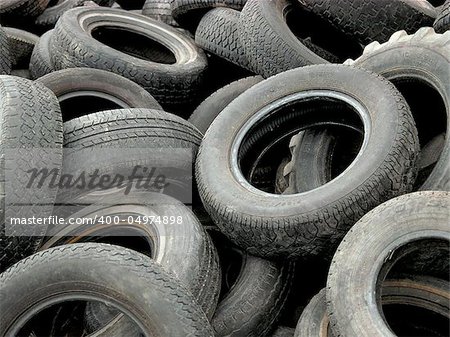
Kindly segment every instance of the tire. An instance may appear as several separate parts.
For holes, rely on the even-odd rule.
[[[25,313],[36,313],[38,303],[49,306],[49,299],[64,295],[81,299],[95,299],[122,308],[131,314],[140,324],[145,335],[160,336],[184,336],[212,337],[213,333],[206,317],[187,290],[172,276],[146,256],[131,250],[103,244],[74,244],[46,250],[20,262],[0,276],[1,284],[0,293],[4,299],[0,305],[3,315],[0,331],[2,336],[10,336],[17,335],[20,322],[18,318]],[[86,274],[86,270],[92,271]]]
[[[54,30],[50,30],[41,36],[32,53],[29,66],[32,79],[36,79],[41,77],[50,73],[54,70],[50,55],[50,40]]]
[[[63,121],[67,121],[91,113],[117,108],[145,108],[159,110],[163,109],[156,100],[145,90],[135,83],[123,77],[113,73],[101,70],[86,68],[74,68],[53,72],[36,80],[43,84],[55,93],[61,105]],[[97,107],[94,102],[98,102]]]
[[[188,122],[174,115],[161,111],[135,108],[100,112],[81,117],[64,123],[64,146],[67,150],[65,157],[63,172],[74,177],[90,172],[113,176],[120,174],[126,177],[132,176],[136,167],[153,168],[165,175],[168,186],[163,188],[161,192],[176,198],[187,204],[192,204],[192,164],[195,159],[202,137],[201,133]],[[99,186],[90,186],[86,185],[80,188],[61,188],[58,197],[58,202],[64,204],[75,202],[79,197],[99,190]],[[143,189],[152,191],[152,185]]]
[[[107,215],[113,215],[122,219],[121,224],[108,226],[101,225],[93,226],[72,225],[57,228],[48,234],[51,238],[44,243],[41,249],[46,249],[59,245],[78,242],[85,242],[90,240],[101,241],[101,237],[114,236],[114,233],[121,233],[125,236],[140,236],[144,233],[144,238],[152,248],[148,251],[142,252],[154,259],[168,271],[177,277],[184,286],[188,288],[209,318],[213,315],[217,305],[220,291],[220,267],[217,252],[210,238],[192,212],[180,202],[174,199],[166,198],[156,193],[140,193],[125,195],[118,193],[108,195],[102,198],[96,197],[92,206],[87,206],[69,217],[92,219],[96,216]],[[139,226],[128,221],[129,214],[145,216],[173,216],[182,218],[182,223],[175,225],[150,223]],[[115,244],[122,246],[122,242],[115,242]]]
[[[363,44],[367,44],[377,40],[382,42],[387,41],[392,34],[399,30],[404,29],[409,33],[413,33],[422,27],[431,26],[436,16],[436,11],[434,7],[426,1],[383,0],[369,1],[360,0],[356,1],[334,0],[299,0],[301,4],[313,13],[326,20],[345,33]]]
[[[240,271],[235,282],[221,300],[212,319],[212,325],[215,332],[215,336],[249,336],[247,337],[266,336],[272,330],[286,302],[290,290],[294,272],[294,264],[287,262],[283,264],[273,262],[252,256],[241,252],[242,256],[242,263]]]
[[[217,8],[209,11],[203,16],[197,28],[195,35],[195,41],[201,48],[245,69],[250,70],[250,66],[239,40],[238,24],[240,12],[229,8]]]
[[[450,216],[450,192],[418,192],[402,196],[389,201],[369,212],[352,228],[338,248],[330,268],[327,284],[327,304],[333,331],[338,336],[393,336],[391,331],[384,322],[378,310],[379,286],[396,262],[427,242],[443,242],[448,243],[450,239],[450,233],[448,229],[448,220]],[[352,318],[348,317],[348,308],[353,308]]]
[[[448,30],[450,30],[450,0],[447,0],[442,7],[439,14],[434,23],[434,28],[437,33],[444,33]]]
[[[215,119],[220,113],[227,106],[236,98],[251,87],[263,80],[261,76],[255,76],[253,77],[249,77],[233,82],[218,90],[201,103],[191,115],[188,121],[198,128],[198,130],[204,134]]]
[[[203,75],[207,65],[206,57],[190,38],[171,27],[162,23],[144,16],[107,8],[77,8],[71,10],[61,17],[57,24],[51,42],[54,64],[56,69],[79,67],[86,67],[107,70],[123,76],[139,84],[152,94],[162,105],[177,105],[190,102],[202,83]],[[165,49],[176,50],[176,60],[174,64],[164,64],[141,59],[124,53],[99,42],[90,35],[80,23],[87,16],[91,17],[102,29],[117,28],[126,33],[126,28],[131,24],[135,32],[146,35],[163,44]],[[114,33],[114,39],[108,40],[108,29],[103,36],[111,44],[121,39]],[[67,56],[62,58],[61,54]]]
[[[206,209],[220,229],[236,244],[250,253],[261,257],[278,256],[310,256],[319,254],[338,243],[353,224],[368,211],[386,200],[411,190],[416,174],[416,165],[419,149],[417,134],[410,111],[403,98],[393,85],[381,77],[363,70],[339,65],[317,65],[289,71],[255,85],[232,102],[216,119],[204,137],[196,164],[196,174],[199,192]],[[297,96],[319,87],[325,96],[329,90],[354,97],[362,104],[363,118],[371,121],[371,131],[357,158],[345,172],[325,186],[297,195],[276,195],[259,190],[249,184],[244,176],[249,174],[249,168],[244,167],[259,151],[252,142],[255,135],[273,134],[271,123],[277,126],[281,137],[321,121],[324,114],[330,119],[333,114],[317,112],[312,117],[296,115],[294,120],[288,118],[289,114],[280,107],[297,103]],[[264,118],[270,111],[279,111],[270,118]],[[381,105],[378,97],[386,97]],[[245,137],[251,127],[251,136]],[[239,171],[236,165],[243,165]],[[380,156],[372,156],[376,151]]]
[[[86,0],[64,0],[58,2],[55,6],[49,7],[40,15],[35,19],[35,24],[41,28],[46,30],[54,28],[55,25],[59,18],[67,11],[71,9],[76,7],[83,6]]]
[[[237,10],[239,11],[242,10],[247,0],[204,0],[200,1],[192,0],[173,0],[171,3],[172,14],[175,20],[183,27],[194,31],[201,19],[204,14],[209,10],[218,7],[225,7]]]
[[[303,44],[299,40],[289,28],[286,22],[286,16],[289,11],[293,10],[292,5],[288,0],[275,1],[275,0],[264,1],[254,0],[248,0],[239,18],[239,34],[241,45],[253,71],[266,78],[276,74],[290,69],[312,64],[329,63],[326,60],[316,54]]]
[[[392,305],[392,304],[413,306],[428,310],[439,315],[448,316],[448,310],[449,306],[448,283],[442,280],[427,277],[410,276],[400,279],[390,279],[383,282],[382,291],[382,305]],[[303,312],[300,318],[295,331],[295,337],[309,336],[314,337],[333,337],[327,312],[326,297],[325,289],[322,289],[310,302]]]
[[[7,75],[11,73],[12,65],[12,60],[9,43],[9,40],[7,36],[6,32],[4,28],[0,26],[0,75]]]
[[[272,335],[272,337],[294,337],[294,335],[295,329],[281,326],[277,328]]]
[[[33,34],[26,31],[13,28],[6,27],[4,29],[8,38],[10,50],[11,55],[13,56],[13,60],[12,64],[14,68],[28,68],[30,60],[34,47],[39,41],[39,37]]]
[[[419,138],[423,148],[435,136],[450,130],[450,69],[448,65],[450,61],[450,34],[436,34],[432,28],[422,28],[413,35],[408,35],[403,31],[395,33],[386,43],[382,44],[375,42],[366,47],[362,56],[354,61],[350,60],[346,63],[378,73],[394,83],[406,99],[413,113],[419,133]],[[416,181],[416,189],[425,190],[445,190],[450,191],[450,168],[448,164],[450,160],[450,139],[446,137],[445,145],[434,168],[425,181]],[[417,93],[404,91],[401,86],[404,82],[411,83],[423,83],[432,88],[438,93],[438,97],[427,97],[431,103],[439,100],[439,95],[443,102],[441,106],[420,105],[414,98]],[[426,123],[429,118],[429,111],[441,111],[441,115],[434,115],[432,123]]]
[[[142,14],[151,18],[162,22],[175,27],[179,26],[173,17],[170,2],[171,4],[171,0],[147,0],[144,5],[142,9]]]
[[[13,20],[19,18],[19,19],[36,17],[44,11],[48,4],[50,0],[4,0],[0,9],[0,14],[3,20]]]
[[[27,79],[31,79],[31,75],[28,69],[15,69],[17,70],[12,70],[11,75]]]
[[[58,102],[53,93],[42,85],[22,78],[10,76],[0,76],[0,97],[2,97],[2,106],[0,110],[1,125],[0,140],[2,157],[1,161],[2,173],[0,179],[0,215],[1,219],[0,232],[0,271],[4,270],[11,265],[36,251],[47,228],[47,223],[35,223],[33,227],[19,223],[13,222],[11,218],[18,218],[45,217],[51,214],[57,191],[56,188],[45,185],[38,187],[34,184],[29,186],[30,176],[33,169],[48,168],[49,170],[56,169],[59,174],[62,164],[62,122]]]

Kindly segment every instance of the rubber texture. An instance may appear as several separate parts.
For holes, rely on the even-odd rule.
[[[50,51],[50,40],[54,31],[52,29],[41,36],[38,42],[35,46],[31,56],[30,63],[29,67],[32,79],[36,79],[55,71],[51,60]]]
[[[71,9],[76,7],[83,6],[86,0],[64,0],[58,2],[56,6],[49,7],[40,15],[36,19],[34,24],[38,26],[48,30],[53,28],[58,20],[61,16],[63,14],[67,11]]]
[[[449,30],[450,30],[450,0],[447,0],[442,7],[440,12],[434,23],[433,27],[437,33],[444,33]]]
[[[209,11],[203,16],[197,28],[195,35],[195,41],[201,48],[237,65],[245,69],[250,70],[250,66],[243,49],[240,43],[238,26],[240,13],[239,11],[228,8],[217,8]]]
[[[161,21],[165,23],[174,27],[178,27],[179,25],[175,20],[172,15],[171,0],[146,0],[146,1],[142,9],[142,14],[156,20]]]
[[[80,100],[85,98],[89,104],[89,98],[96,97],[103,99],[120,108],[145,108],[159,110],[163,110],[157,101],[144,89],[135,83],[119,75],[102,70],[86,68],[74,68],[53,72],[42,77],[37,80],[53,91],[58,98],[60,103],[69,98],[78,97],[76,112],[74,115],[67,113],[62,107],[62,114],[64,122],[90,113],[99,112],[99,110],[95,111],[90,104],[83,105]]]
[[[238,80],[227,85],[215,92],[202,102],[193,112],[188,121],[198,128],[198,130],[204,134],[217,116],[219,115],[222,110],[226,108],[234,99],[254,85],[262,81],[262,77],[258,76],[254,76]]]
[[[426,1],[390,0],[358,0],[354,1],[338,0],[299,0],[299,2],[313,13],[326,20],[345,33],[363,44],[367,44],[376,40],[384,42],[388,40],[391,35],[397,31],[403,29],[409,33],[413,33],[422,27],[431,26],[436,16],[436,11],[434,7]]]
[[[390,82],[378,75],[359,69],[338,65],[318,65],[288,71],[255,85],[231,103],[216,119],[204,137],[196,163],[196,175],[199,192],[206,209],[220,229],[236,244],[250,253],[261,257],[278,256],[306,256],[319,255],[339,242],[351,226],[369,210],[391,198],[411,191],[417,172],[416,163],[419,152],[418,138],[410,110],[401,95]],[[363,104],[372,121],[370,137],[358,158],[346,172],[321,188],[305,192],[300,195],[282,196],[263,192],[244,184],[241,177],[237,178],[231,168],[230,154],[237,149],[236,139],[244,124],[256,113],[281,98],[286,99],[290,95],[308,91],[313,88],[335,91],[355,97]],[[274,129],[261,122],[262,126],[254,130],[248,140],[242,142],[240,156],[252,152],[252,138],[260,132],[262,136]],[[369,164],[374,149],[384,152],[374,163]],[[291,121],[280,118],[277,127],[290,127]],[[389,103],[382,108],[379,99],[380,95],[385,97],[384,104]],[[321,112],[310,118],[320,119]],[[280,107],[276,105],[272,109],[279,111]],[[371,87],[369,92],[362,83]],[[380,131],[384,136],[375,136]],[[277,115],[273,114],[274,122]],[[365,165],[371,165],[366,170]]]
[[[329,271],[327,283],[327,305],[332,329],[336,337],[371,336],[395,336],[385,323],[379,312],[380,286],[390,271],[396,263],[400,263],[401,258],[419,248],[423,240],[448,243],[450,239],[450,233],[448,227],[448,220],[450,216],[450,192],[416,192],[390,200],[366,214],[349,232],[340,245],[334,257]],[[349,307],[353,308],[353,314],[349,318],[348,311]]]
[[[295,329],[287,327],[281,326],[275,330],[271,336],[272,337],[294,337]]]
[[[35,46],[39,42],[39,37],[33,34],[23,30],[13,28],[5,27],[6,34],[8,38],[10,48],[10,52],[13,57],[13,61],[12,64],[14,68],[27,68],[29,64],[32,52]]]
[[[0,15],[2,15],[2,20],[10,20],[36,17],[44,11],[48,4],[50,0],[5,0],[0,7]]]
[[[293,8],[292,4],[286,0],[277,1],[273,0],[262,1],[256,0],[248,0],[239,18],[239,33],[240,41],[246,56],[251,65],[251,69],[256,73],[266,78],[284,71],[295,68],[313,64],[328,63],[327,61],[312,51],[299,40],[289,28],[286,22],[286,16]]]
[[[92,8],[81,7],[72,10],[63,15],[58,22],[51,40],[52,60],[56,70],[75,67],[87,67],[110,71],[123,76],[135,82],[143,87],[163,105],[174,105],[188,103],[193,100],[203,81],[203,74],[207,65],[206,56],[195,44],[193,40],[168,25],[144,16],[110,8]],[[173,64],[158,63],[131,56],[101,43],[88,34],[85,28],[80,26],[80,20],[89,15],[102,26],[111,27],[123,27],[133,21],[134,31],[144,34],[166,45],[168,49],[176,50],[175,57],[177,61]]]
[[[225,7],[237,10],[239,11],[242,10],[247,0],[204,0],[200,1],[194,0],[171,0],[171,6],[172,14],[175,20],[183,27],[194,31],[198,23],[204,14],[209,10],[218,7]]]
[[[424,106],[415,110],[413,104],[410,104],[419,133],[423,149],[430,140],[424,140],[423,136],[427,130],[435,130],[433,136],[437,136],[441,133],[450,129],[450,72],[450,33],[436,34],[432,28],[425,27],[420,29],[414,35],[409,35],[404,31],[400,31],[391,36],[388,42],[382,44],[374,42],[366,47],[362,56],[356,60],[349,60],[345,63],[373,71],[398,84],[415,81],[419,83],[425,83],[438,92],[444,103],[445,116],[439,116],[439,124],[427,124],[429,110],[429,106]],[[431,172],[425,172],[429,176],[414,187],[417,189],[424,190],[443,190],[450,191],[450,144],[450,140],[447,136],[438,161]],[[403,96],[414,103],[414,96],[402,91]]]
[[[255,337],[268,335],[276,322],[286,302],[292,283],[294,271],[294,263],[287,262],[283,264],[269,261],[243,253],[243,261],[238,278],[221,300],[212,320],[212,324],[216,336],[231,336],[235,337],[242,336]]]
[[[117,305],[131,313],[140,324],[146,335],[183,337],[188,336],[213,337],[212,329],[206,317],[187,290],[171,275],[146,256],[131,250],[104,244],[88,244],[68,245],[54,248],[38,253],[18,263],[0,276],[0,295],[5,299],[0,302],[0,308],[4,314],[0,331],[2,335],[11,335],[8,331],[20,315],[34,309],[39,302],[48,301],[48,296],[77,291],[74,297],[90,296],[112,305]],[[87,267],[91,272],[85,273]]]
[[[62,164],[62,140],[63,140],[61,115],[58,101],[52,92],[41,84],[17,77],[2,75],[0,79],[0,97],[2,97],[0,108],[1,130],[1,150],[3,155],[1,160],[2,174],[0,178],[0,215],[2,220],[0,227],[0,265],[1,271],[23,258],[34,253],[37,249],[47,228],[47,223],[41,223],[29,226],[10,222],[11,217],[28,218],[49,216],[52,211],[57,189],[44,185],[40,188],[33,185],[27,188],[30,177],[28,171],[34,168],[44,168],[61,170]],[[40,151],[37,158],[32,149]],[[14,158],[12,158],[10,150],[14,150]],[[6,167],[5,159],[11,163]],[[7,149],[10,154],[6,155]]]
[[[0,75],[7,75],[11,73],[13,60],[12,59],[9,43],[9,40],[7,36],[6,32],[4,28],[0,26]]]

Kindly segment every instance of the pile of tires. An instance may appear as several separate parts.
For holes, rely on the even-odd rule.
[[[450,0],[376,0],[1,0],[0,11],[0,336],[8,337],[138,337],[143,336],[180,337],[329,337],[450,336]]]

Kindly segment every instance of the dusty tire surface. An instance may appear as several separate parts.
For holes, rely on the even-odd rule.
[[[0,293],[3,299],[0,306],[4,314],[0,328],[2,335],[15,335],[20,327],[15,320],[25,312],[36,310],[37,303],[48,302],[48,295],[63,294],[68,295],[71,290],[77,292],[79,298],[91,296],[99,300],[118,306],[133,315],[140,323],[146,334],[161,336],[166,335],[184,337],[188,335],[202,337],[212,337],[213,333],[206,317],[187,290],[176,279],[147,257],[139,253],[126,249],[104,244],[74,244],[46,250],[20,262],[1,275]],[[86,266],[95,273],[86,273]],[[33,296],[30,296],[30,289],[33,289]],[[164,323],[167,318],[170,324]],[[133,287],[129,287],[132,279]],[[94,291],[90,285],[95,285]]]
[[[377,335],[394,336],[377,310],[377,302],[380,290],[379,286],[395,263],[412,250],[419,247],[421,242],[434,241],[450,242],[450,233],[448,229],[448,220],[450,216],[450,194],[446,192],[418,192],[393,199],[376,208],[364,216],[350,231],[340,245],[333,259],[328,276],[327,287],[327,304],[332,328],[337,336],[372,336]],[[353,317],[349,320],[348,307],[354,308]]]
[[[265,257],[282,255],[301,256],[322,254],[326,245],[335,245],[351,226],[370,209],[393,197],[410,191],[416,175],[415,165],[419,149],[417,131],[411,121],[411,114],[401,95],[388,81],[368,72],[335,65],[318,65],[289,71],[257,84],[233,101],[217,118],[204,137],[196,163],[196,176],[200,194],[205,207],[214,221],[232,241],[252,254]],[[259,128],[253,129],[255,134],[264,129],[266,115],[275,109],[279,112],[280,104],[286,104],[286,98],[279,103],[281,97],[289,97],[295,101],[295,94],[310,90],[312,86],[357,96],[359,102],[364,102],[365,110],[372,122],[370,136],[366,137],[366,145],[359,156],[345,172],[322,188],[316,189],[296,195],[285,196],[262,192],[249,184],[241,171],[233,166],[243,160],[248,148],[245,136],[251,126],[258,127],[258,120],[264,121]],[[377,159],[370,155],[372,146],[385,154]],[[367,80],[371,85],[370,94],[360,84]],[[389,98],[381,108],[377,97]],[[395,172],[403,172],[394,178],[392,174],[392,164],[396,167]],[[384,186],[383,191],[374,189],[374,186]],[[257,111],[265,112],[254,117]],[[371,169],[365,169],[364,165],[369,165]],[[359,80],[355,82],[355,76],[359,76]],[[384,135],[376,136],[379,131]],[[273,87],[279,88],[274,92]]]
[[[9,41],[10,53],[13,57],[13,66],[16,68],[28,68],[32,52],[35,46],[39,42],[39,37],[36,35],[23,30],[8,27],[4,28]]]
[[[447,0],[444,5],[443,5],[439,14],[435,21],[433,26],[436,32],[439,33],[444,33],[449,30],[450,30],[450,1]]]
[[[52,72],[54,69],[51,59],[50,50],[50,40],[54,31],[52,29],[41,36],[34,48],[31,56],[30,63],[29,67],[32,79],[36,79],[48,74]]]

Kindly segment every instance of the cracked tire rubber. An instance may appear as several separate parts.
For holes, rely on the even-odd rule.
[[[0,309],[3,314],[0,332],[2,336],[17,336],[18,318],[26,313],[36,313],[39,304],[49,305],[49,298],[63,295],[78,298],[89,297],[118,307],[129,312],[140,324],[145,335],[183,337],[188,336],[213,337],[213,332],[206,317],[186,288],[182,287],[176,279],[148,257],[132,250],[104,244],[86,244],[69,245],[53,248],[36,254],[18,263],[0,276]]]
[[[31,56],[30,63],[30,73],[32,79],[36,79],[53,72],[54,68],[51,61],[50,50],[50,40],[54,30],[50,30],[41,36],[39,40],[35,46]]]
[[[447,136],[440,157],[432,171],[421,185],[417,186],[420,190],[445,190],[450,191],[450,138],[448,134],[450,127],[450,66],[450,33],[442,34],[436,34],[432,28],[422,28],[413,35],[407,35],[405,31],[396,32],[385,44],[374,42],[366,47],[362,56],[355,61],[349,60],[347,64],[373,71],[383,76],[395,84],[416,81],[425,83],[438,92],[445,104],[446,120],[440,121],[438,125],[432,124],[427,128],[436,130],[436,136],[447,131]],[[410,104],[419,132],[419,138],[422,139],[421,124],[426,125],[429,113],[429,106],[413,111],[414,106]],[[407,101],[415,97],[402,92]],[[421,144],[423,148],[427,144]]]
[[[294,273],[294,263],[287,262],[283,263],[270,261],[249,255],[244,252],[240,252],[242,260],[242,264],[236,280],[231,286],[230,290],[226,293],[219,303],[211,322],[216,336],[221,337],[225,336],[232,337],[246,336],[251,337],[266,336],[273,328],[273,326],[278,318],[289,294]]]
[[[53,91],[62,106],[63,122],[89,114],[105,110],[104,105],[100,105],[99,110],[95,110],[95,103],[91,103],[93,98],[97,98],[108,107],[115,107],[119,109],[130,108],[145,108],[159,110],[163,110],[157,101],[144,89],[135,83],[119,75],[102,70],[86,68],[72,68],[53,72],[42,77],[37,80]],[[71,115],[65,114],[64,100],[70,104],[70,99],[77,99],[76,113]]]
[[[188,121],[198,128],[200,132],[204,134],[215,119],[220,113],[224,109],[236,98],[251,87],[264,79],[258,75],[253,77],[248,77],[231,83],[223,87],[211,95],[199,105],[190,117]]]
[[[47,223],[36,224],[30,228],[8,222],[11,217],[27,218],[36,217],[44,217],[51,214],[57,190],[48,186],[26,188],[25,184],[29,181],[30,175],[27,171],[37,168],[44,168],[60,170],[62,165],[62,143],[63,139],[61,114],[58,102],[53,93],[42,85],[28,80],[16,77],[3,75],[0,79],[0,95],[2,103],[0,108],[1,130],[2,175],[0,179],[0,210],[1,214],[0,237],[0,259],[1,271],[23,258],[34,253],[37,249],[47,228]],[[6,151],[13,149],[15,154],[14,160],[10,155],[5,155]],[[35,148],[39,151],[38,157],[29,150]],[[9,164],[4,166],[8,157]],[[26,203],[25,207],[19,204]],[[10,205],[12,201],[17,204]],[[23,152],[16,149],[24,149]]]
[[[449,30],[450,30],[450,0],[447,0],[442,7],[440,12],[434,23],[433,27],[437,33],[444,33]]]
[[[247,0],[204,0],[200,1],[194,0],[171,0],[171,6],[172,14],[175,20],[182,26],[186,28],[191,29],[194,31],[202,17],[208,10],[218,7],[225,7],[240,11],[242,10]]]
[[[113,72],[123,76],[139,84],[152,94],[162,105],[174,105],[188,103],[192,101],[203,80],[203,75],[207,65],[206,57],[202,50],[197,47],[192,39],[172,27],[160,22],[141,15],[110,8],[93,8],[79,7],[66,12],[57,23],[51,42],[52,60],[56,69],[60,70],[65,68],[82,67],[96,68]],[[174,58],[173,64],[155,62],[121,52],[117,48],[125,49],[125,38],[120,38],[117,34],[129,34],[128,30],[131,24],[133,33],[142,36],[146,36],[147,41],[154,40],[164,46],[163,55],[166,49],[173,50],[174,54],[168,51]],[[96,25],[95,31],[99,32],[97,38],[102,39],[114,47],[109,46],[97,40],[92,36],[93,32],[89,33],[91,25]],[[134,37],[128,42],[132,43],[136,41]],[[112,33],[108,29],[114,29],[114,37]],[[86,21],[86,16],[91,19]]]
[[[343,336],[350,337],[395,336],[381,317],[378,306],[380,291],[380,286],[394,265],[403,258],[427,242],[444,242],[448,244],[450,240],[450,232],[448,226],[448,220],[450,216],[450,192],[417,192],[393,199],[379,206],[364,216],[349,232],[340,245],[334,257],[329,271],[326,291],[328,311],[333,332],[338,337]],[[353,308],[352,315],[348,316],[348,308]]]
[[[282,256],[309,256],[321,254],[326,249],[337,244],[352,225],[368,211],[387,200],[411,190],[416,174],[416,163],[419,152],[418,137],[409,108],[401,95],[392,84],[380,76],[362,70],[341,65],[318,65],[287,71],[255,85],[232,102],[216,119],[204,137],[196,163],[196,174],[199,192],[206,209],[220,229],[236,244],[254,255],[265,257]],[[344,173],[323,187],[295,195],[281,196],[263,192],[249,185],[237,167],[242,151],[251,152],[245,137],[252,125],[252,134],[257,133],[259,124],[265,124],[264,115],[274,111],[271,118],[283,118],[277,112],[281,107],[296,101],[298,96],[315,88],[322,88],[326,97],[328,91],[338,92],[345,97],[354,97],[362,104],[360,108],[366,122],[370,121],[370,132],[365,134],[366,140],[357,158]],[[320,119],[320,112],[313,119]],[[386,97],[381,103],[378,97]]]
[[[351,1],[343,0],[297,0],[313,13],[326,20],[348,35],[353,37],[363,44],[367,44],[377,40],[382,42],[387,41],[392,34],[399,30],[405,30],[409,33],[413,33],[422,27],[431,26],[436,17],[436,10],[429,2],[422,0],[355,0]]]
[[[292,4],[287,0],[279,0],[281,1],[269,0],[264,1],[256,0],[248,0],[239,18],[239,33],[240,41],[246,56],[251,65],[251,69],[256,73],[266,78],[276,74],[290,69],[312,64],[329,63],[324,59],[316,54],[301,42],[290,30],[286,22],[286,15],[292,8]]]
[[[398,279],[390,279],[383,282],[381,300],[383,305],[390,305],[394,304],[401,305],[408,305],[425,309],[442,316],[448,317],[450,295],[448,292],[448,283],[443,280],[430,277],[425,277],[408,275]],[[312,337],[333,337],[327,312],[326,297],[326,290],[322,289],[310,302],[304,310],[298,322],[295,332],[295,337],[311,336]]]
[[[29,65],[30,61],[31,55],[35,46],[39,42],[39,37],[36,35],[23,30],[13,28],[5,27],[4,29],[8,38],[10,50],[13,60],[12,64],[15,69],[20,68],[27,69]]]
[[[10,50],[9,41],[7,34],[4,27],[0,26],[0,75],[7,75],[11,73],[13,60],[12,59]]]
[[[197,28],[195,35],[195,41],[201,48],[241,67],[250,71],[250,66],[243,49],[240,43],[238,27],[240,12],[229,8],[217,8],[209,11],[203,16]]]
[[[171,4],[172,0],[146,0],[142,10],[142,14],[149,17],[154,19],[165,23],[174,27],[178,27],[179,26],[173,17],[172,14]]]

